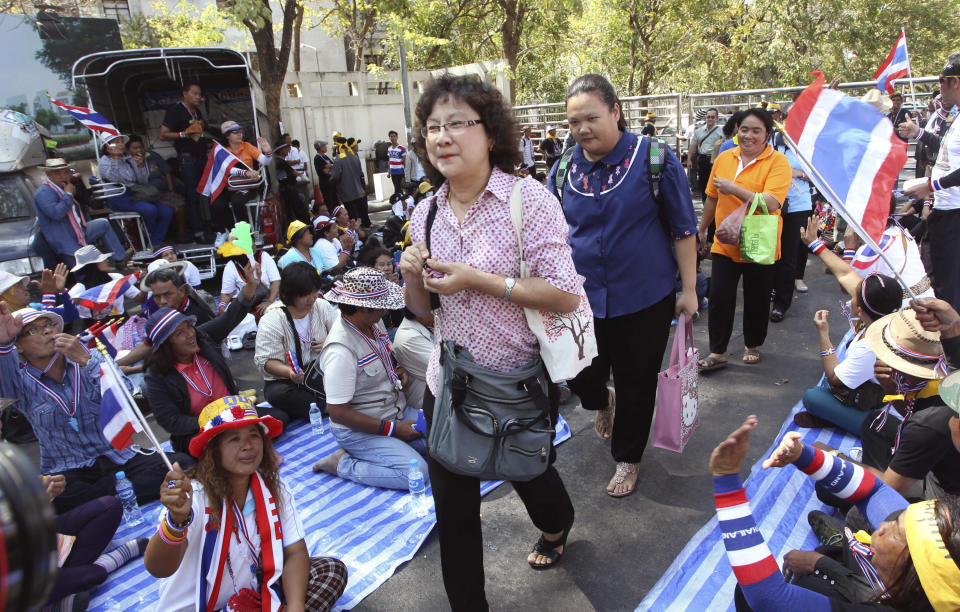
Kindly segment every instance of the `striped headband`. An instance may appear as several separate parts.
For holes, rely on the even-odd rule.
[[[161,255],[169,251],[173,250],[172,246],[167,245],[159,248],[153,252],[152,257],[157,259]]]
[[[163,330],[180,317],[183,317],[182,313],[174,309],[169,312],[160,319],[148,333],[148,337],[153,345],[156,343],[158,337],[162,334]],[[176,321],[178,325],[180,321]]]
[[[348,292],[344,290],[344,283],[338,279],[330,290],[334,293],[341,296],[354,299],[370,299],[386,295],[389,291],[389,287],[385,287],[382,289],[377,291],[366,293],[360,293]]]
[[[344,205],[337,205],[333,210],[331,214],[331,218],[335,219],[340,211],[344,209]]]
[[[865,307],[874,318],[880,318],[886,315],[885,314],[878,312],[874,307],[870,306],[867,300],[866,291],[867,282],[873,277],[877,278],[881,284],[881,287],[885,287],[885,282],[881,276],[876,273],[872,273],[865,278],[861,284],[861,300],[860,298],[861,305]]]

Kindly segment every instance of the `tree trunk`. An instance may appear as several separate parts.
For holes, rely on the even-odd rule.
[[[515,102],[521,29],[521,16],[518,12],[518,5],[521,0],[497,0],[504,11],[504,20],[501,31],[503,54],[508,63],[511,72],[510,83],[510,100],[511,104]]]
[[[301,72],[301,49],[300,40],[304,11],[300,10],[295,22],[293,32],[293,46],[292,50],[293,56],[293,68],[294,72]],[[316,69],[319,70],[319,65]]]
[[[280,104],[282,90],[289,61],[294,25],[302,15],[303,9],[297,0],[286,0],[283,6],[283,24],[280,36],[280,48],[276,47],[272,21],[267,18],[262,28],[257,26],[255,22],[249,19],[244,19],[244,23],[250,32],[254,42],[260,66],[260,75],[266,106],[268,129],[262,131],[272,143],[278,142],[280,135],[279,121],[281,121]]]

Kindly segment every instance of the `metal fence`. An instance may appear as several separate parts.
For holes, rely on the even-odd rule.
[[[688,126],[696,122],[698,112],[711,108],[717,108],[722,118],[742,109],[758,106],[764,103],[777,103],[787,111],[795,98],[806,86],[686,94],[676,93],[621,98],[622,110],[630,131],[639,133],[649,118],[656,128],[657,136],[667,141],[681,159],[687,152],[685,133]],[[565,104],[561,102],[514,106],[515,115],[520,126],[532,126],[537,169],[546,171],[542,156],[539,152],[539,143],[545,137],[549,126],[558,127],[558,137],[562,142],[567,134]],[[938,87],[938,77],[915,77],[911,89],[908,79],[898,79],[892,83],[904,95],[904,108],[919,111],[925,109],[933,91]],[[861,96],[877,86],[875,81],[840,83],[839,88],[850,95]]]

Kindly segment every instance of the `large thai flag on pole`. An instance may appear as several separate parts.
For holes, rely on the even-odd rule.
[[[51,103],[56,106],[66,111],[78,121],[92,131],[99,132],[111,135],[116,135],[120,132],[106,118],[88,108],[84,107],[67,105],[51,98]]]
[[[906,43],[905,32],[901,31],[893,48],[886,59],[878,69],[874,76],[877,81],[877,88],[890,94],[894,93],[893,81],[909,74],[909,62]]]
[[[218,143],[214,143],[214,147],[210,152],[203,174],[197,186],[197,192],[210,198],[211,203],[218,197],[226,185],[231,169],[238,164],[243,165],[242,161]]]
[[[143,430],[130,404],[133,400],[121,379],[117,375],[117,370],[105,362],[100,364],[101,386],[100,425],[104,436],[116,450],[121,450],[130,445],[134,434]],[[104,356],[105,360],[111,358]]]
[[[92,311],[98,312],[110,306],[118,297],[129,289],[137,278],[137,274],[131,274],[126,276],[87,290],[74,300],[75,304],[84,306],[88,308]]]
[[[822,73],[816,72],[817,77],[796,100],[786,120],[785,129],[788,140],[801,162],[809,167],[807,173],[816,187],[859,234],[875,243],[880,240],[890,213],[891,193],[907,158],[907,144],[895,135],[892,123],[879,111],[872,106],[824,86],[825,80]]]

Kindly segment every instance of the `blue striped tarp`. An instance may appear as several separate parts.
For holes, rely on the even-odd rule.
[[[784,555],[792,549],[812,550],[819,544],[806,519],[811,510],[830,510],[816,498],[813,482],[809,477],[792,467],[764,470],[760,465],[773,451],[788,431],[804,432],[803,443],[823,442],[848,454],[851,447],[860,445],[859,439],[835,428],[815,429],[799,429],[793,422],[793,415],[802,409],[802,402],[798,402],[793,408],[769,448],[752,467],[745,484],[753,514],[774,557],[781,564]],[[733,599],[736,582],[726,555],[715,515],[689,542],[638,606],[637,611],[734,611]]]
[[[306,535],[308,550],[311,556],[333,556],[343,561],[348,567],[348,585],[334,610],[351,609],[389,578],[399,565],[411,559],[426,539],[435,524],[432,501],[428,491],[429,513],[421,517],[408,507],[409,495],[404,492],[365,486],[325,474],[314,474],[310,468],[316,460],[335,451],[338,447],[329,430],[319,437],[313,435],[309,424],[299,423],[290,427],[276,442],[276,449],[284,458],[281,474],[294,495]],[[97,611],[155,610],[160,582],[147,573],[141,560],[136,560],[109,575],[107,582],[95,591],[88,610]],[[135,537],[149,537],[155,532],[161,505],[155,502],[141,508],[145,521],[133,528],[123,524],[113,539],[122,542]],[[558,423],[555,445],[569,439],[571,434],[568,424],[561,417]],[[481,494],[485,495],[500,485],[502,481],[487,481],[481,485]]]

